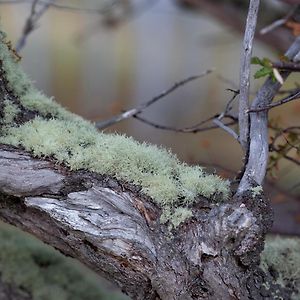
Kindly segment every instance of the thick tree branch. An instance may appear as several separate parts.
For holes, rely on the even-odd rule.
[[[270,276],[259,268],[259,255],[262,250],[264,237],[273,222],[268,200],[255,189],[233,197],[227,184],[218,177],[204,173],[200,168],[180,164],[176,158],[167,152],[152,146],[142,145],[127,138],[99,133],[93,125],[66,111],[36,91],[17,67],[14,56],[3,42],[0,63],[0,125],[1,141],[7,145],[0,144],[0,219],[28,231],[65,254],[76,258],[106,278],[116,283],[133,299],[182,300],[204,299],[208,300],[255,299],[260,300],[277,295],[288,300],[290,294],[289,290],[278,286]]]
[[[233,294],[239,299],[248,299],[250,293],[256,299],[264,299],[258,297],[257,282],[264,280],[260,272],[245,277],[244,269],[249,263],[254,265],[258,257],[256,252],[263,246],[255,237],[259,237],[270,225],[270,214],[266,206],[259,207],[251,195],[248,204],[253,201],[253,206],[246,206],[238,201],[216,205],[205,199],[199,199],[193,219],[189,221],[172,233],[159,222],[160,209],[145,197],[141,196],[133,186],[112,179],[87,172],[70,172],[61,166],[56,168],[52,161],[45,161],[31,158],[27,153],[8,147],[0,146],[0,218],[23,229],[32,233],[42,240],[64,253],[80,260],[98,273],[115,282],[129,295],[134,299],[223,299],[231,299]],[[256,215],[265,209],[264,226],[258,224]],[[241,269],[237,263],[237,256],[240,263],[245,264]]]

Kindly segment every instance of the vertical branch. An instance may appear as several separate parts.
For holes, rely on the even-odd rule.
[[[248,148],[249,142],[249,116],[247,112],[249,105],[249,99],[250,77],[250,67],[252,51],[254,37],[260,0],[250,0],[250,2],[247,19],[242,51],[240,73],[240,87],[239,110],[239,134],[240,142],[245,153],[246,153]]]
[[[250,114],[250,143],[248,160],[244,174],[238,188],[238,193],[241,193],[249,189],[253,183],[262,184],[265,176],[267,166],[269,149],[268,138],[268,111],[261,111],[258,109],[266,107],[271,103],[274,97],[280,89],[281,85],[278,81],[274,81],[270,78],[268,78],[257,94],[251,106],[251,110],[255,111]],[[300,38],[299,36],[284,55],[291,60],[296,62],[299,60],[300,52]],[[291,72],[289,70],[281,73],[282,78],[285,80]]]

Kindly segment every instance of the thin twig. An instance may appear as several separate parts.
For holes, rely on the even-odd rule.
[[[222,113],[214,115],[190,127],[182,128],[178,128],[170,126],[158,124],[152,121],[150,121],[138,115],[132,116],[136,119],[146,124],[158,129],[184,133],[196,133],[210,130],[218,128],[221,128],[232,135],[238,141],[238,136],[229,126],[233,125],[237,123],[238,119],[230,113],[232,106],[230,106],[239,93],[239,91],[228,89],[234,93],[233,97],[227,102],[225,109]],[[231,119],[231,122],[223,123],[220,121],[224,118]],[[216,123],[214,124],[216,125],[202,126],[210,122]]]
[[[298,89],[298,91],[294,94],[286,97],[274,103],[264,107],[259,108],[251,109],[248,110],[249,113],[265,111],[269,110],[275,107],[277,107],[294,100],[299,100],[300,98],[300,89]]]
[[[233,92],[233,96],[232,97],[228,102],[226,106],[224,111],[222,112],[218,118],[220,120],[225,116],[229,114],[233,107],[231,106],[233,105],[231,105],[236,98],[239,94],[240,92],[239,90],[227,89],[229,91]]]
[[[139,114],[144,111],[144,110],[158,101],[164,98],[168,95],[172,93],[172,92],[190,82],[205,76],[212,72],[212,70],[208,70],[199,75],[191,76],[181,81],[177,82],[170,88],[164,91],[158,95],[148,101],[144,103],[143,103],[135,108],[128,110],[108,120],[97,122],[95,124],[98,129],[104,129],[115,124],[132,117]]]
[[[233,130],[218,119],[214,119],[213,122],[214,123],[221,128],[231,135],[236,140],[238,140],[238,134]]]
[[[295,5],[288,13],[284,18],[280,19],[275,21],[269,25],[265,27],[260,30],[260,34],[263,35],[268,33],[283,25],[295,14],[299,7],[299,5]]]
[[[23,28],[21,37],[19,39],[16,44],[16,51],[19,52],[25,45],[28,37],[30,33],[36,29],[38,21],[47,10],[50,7],[51,3],[56,0],[53,0],[45,1],[38,10],[37,7],[39,0],[34,0],[32,3],[31,7],[31,11],[29,16],[27,19]]]
[[[253,42],[256,26],[260,0],[251,0],[250,2],[247,19],[245,32],[244,37],[242,54],[241,58],[240,79],[240,87],[239,110],[239,136],[240,142],[245,153],[246,153],[249,145],[249,116],[247,113],[249,106],[250,77],[250,71]]]
[[[211,117],[201,122],[202,123],[201,125],[197,124],[190,127],[180,128],[178,128],[170,126],[158,124],[152,121],[146,119],[138,115],[132,117],[144,123],[157,129],[175,132],[182,133],[195,133],[207,131],[215,129],[217,129],[221,126],[216,125],[202,126],[205,124],[215,119],[216,116]],[[235,124],[238,122],[235,120],[223,124],[226,126],[230,126]]]

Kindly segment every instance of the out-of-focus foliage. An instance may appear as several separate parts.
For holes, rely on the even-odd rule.
[[[95,275],[79,264],[73,259],[65,257],[57,251],[47,246],[38,240],[10,226],[0,223],[0,272],[2,281],[16,286],[32,295],[33,300],[124,300],[128,298],[115,291],[110,292],[103,282]]]

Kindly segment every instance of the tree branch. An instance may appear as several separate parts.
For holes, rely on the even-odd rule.
[[[262,184],[265,176],[268,158],[269,147],[268,144],[268,115],[267,111],[260,111],[262,112],[250,113],[250,145],[248,162],[237,192],[241,193],[246,190],[251,186],[251,182],[255,182],[258,184]],[[281,85],[278,81],[274,82],[272,78],[268,78],[257,94],[251,106],[251,110],[269,106],[281,86]],[[300,49],[300,37],[298,37],[285,54],[292,61],[299,55]],[[290,72],[286,71],[281,74],[284,80],[287,78]]]
[[[242,54],[241,58],[240,77],[240,86],[239,109],[239,139],[245,154],[247,153],[249,145],[249,116],[247,112],[249,105],[250,76],[251,59],[252,53],[253,42],[256,26],[258,13],[260,2],[259,0],[251,0],[249,8],[248,13],[244,38]]]
[[[38,9],[37,8],[37,7],[39,0],[33,0],[31,7],[31,11],[29,16],[26,21],[23,28],[21,37],[19,39],[16,44],[16,51],[19,52],[25,45],[28,37],[31,32],[36,29],[37,23],[38,21],[48,9],[50,6],[55,0],[49,0],[44,2],[42,6]]]
[[[299,100],[300,98],[300,89],[298,89],[295,93],[284,98],[276,102],[264,107],[261,107],[253,109],[249,109],[248,111],[249,113],[258,112],[269,110],[276,107],[280,106],[294,100]]]
[[[294,14],[296,14],[298,10],[300,7],[299,5],[295,5],[286,15],[286,16],[281,19],[277,20],[273,22],[269,25],[265,27],[260,30],[260,34],[263,35],[269,33],[274,30],[283,25],[291,18],[292,18]]]
[[[300,72],[300,65],[299,63],[289,62],[274,62],[273,64],[272,62],[272,67],[275,68],[282,70],[287,70],[296,72]]]
[[[95,124],[98,129],[104,129],[115,124],[127,119],[135,116],[139,114],[145,110],[147,108],[165,97],[170,94],[177,89],[181,87],[190,82],[205,76],[212,72],[212,70],[208,70],[203,73],[199,75],[191,76],[185,79],[175,83],[172,87],[164,91],[163,92],[144,103],[143,103],[135,108],[126,111],[108,120],[104,121],[100,121]]]

